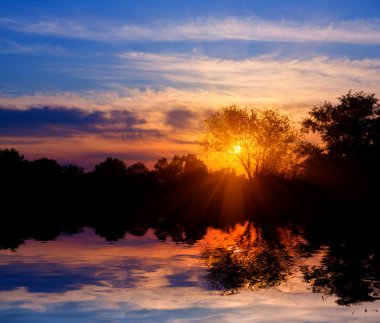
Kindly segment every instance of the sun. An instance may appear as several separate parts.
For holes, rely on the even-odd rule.
[[[233,148],[232,152],[235,154],[240,154],[242,150],[241,146],[239,145],[235,145],[231,148]]]

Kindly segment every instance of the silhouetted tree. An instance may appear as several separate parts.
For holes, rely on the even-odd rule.
[[[219,157],[227,163],[233,161],[235,161],[243,167],[248,178],[267,173],[285,173],[291,170],[295,156],[294,149],[296,146],[298,136],[289,117],[276,110],[252,108],[243,108],[236,106],[231,106],[212,113],[206,120],[206,124],[207,128],[205,136],[200,140],[200,144],[204,148],[206,152],[217,153]]]
[[[127,168],[127,173],[131,175],[139,175],[137,176],[147,175],[149,172],[148,168],[142,163],[140,162],[138,162],[133,164]]]
[[[25,160],[23,155],[21,155],[17,150],[13,149],[0,149],[0,177],[2,180],[19,178],[25,176],[26,166],[27,162]]]
[[[207,173],[207,167],[203,161],[193,154],[189,154],[184,156],[175,155],[172,159],[170,163],[164,158],[159,159],[154,166],[158,179],[164,182],[168,182],[177,180],[181,179],[185,177],[196,176],[194,177],[205,176]]]
[[[12,167],[15,165],[20,164],[25,160],[23,155],[21,155],[18,151],[13,148],[9,149],[0,149],[0,168],[3,169],[8,167]]]
[[[76,177],[80,176],[84,174],[84,168],[74,164],[70,164],[62,166],[62,171],[64,176],[72,177]]]
[[[192,176],[199,177],[207,175],[207,167],[204,162],[195,155],[193,154],[187,154],[189,155],[183,157],[184,159],[183,174],[186,176]]]
[[[169,171],[168,169],[169,165],[169,164],[166,158],[164,157],[162,158],[160,158],[154,165],[154,167],[157,177],[160,181],[165,181],[163,182],[170,180]]]
[[[100,163],[95,166],[95,171],[94,169],[93,174],[97,177],[107,179],[105,178],[111,179],[124,178],[127,174],[127,169],[125,163],[121,160],[114,158],[108,157],[105,161]]]
[[[380,154],[380,107],[377,99],[374,94],[369,94],[362,92],[352,93],[350,90],[347,94],[338,98],[339,103],[334,105],[327,101],[323,105],[314,107],[307,118],[303,121],[303,129],[306,133],[311,132],[320,134],[324,144],[320,149],[321,153],[325,154],[328,158],[340,161],[365,163],[369,162],[372,163],[378,161]],[[314,150],[319,149],[316,146]]]
[[[180,155],[175,155],[172,159],[170,163],[168,164],[167,171],[169,178],[175,180],[175,179],[179,179],[183,172],[184,160],[184,158],[179,156]]]
[[[34,160],[31,165],[32,171],[34,176],[50,179],[56,178],[62,174],[62,169],[58,162],[52,159],[44,158]]]

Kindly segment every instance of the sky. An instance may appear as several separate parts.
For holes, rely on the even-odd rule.
[[[54,158],[63,163],[77,163],[89,169],[108,156],[119,158],[129,164],[139,160],[150,166],[161,156],[171,157],[175,154],[200,153],[197,141],[204,127],[204,120],[211,111],[233,104],[247,106],[275,108],[290,114],[297,124],[304,118],[313,106],[322,104],[326,101],[336,102],[337,98],[351,90],[378,93],[380,81],[380,2],[368,0],[284,1],[169,0],[163,1],[38,0],[1,0],[0,5],[0,148],[14,147],[30,159],[43,157]]]

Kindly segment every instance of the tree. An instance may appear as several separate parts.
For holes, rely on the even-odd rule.
[[[243,108],[233,105],[212,113],[206,120],[206,133],[200,141],[201,146],[208,152],[212,152],[216,153],[226,161],[236,161],[244,168],[245,172],[249,179],[257,175],[268,173],[282,173],[289,172],[292,167],[294,156],[294,149],[296,145],[298,137],[297,132],[294,128],[289,117],[276,110],[261,108]]]
[[[22,171],[23,170],[26,163],[24,156],[20,154],[17,150],[16,150],[12,148],[10,149],[0,149],[0,176],[3,177],[11,177],[16,175],[17,176],[21,175]]]
[[[125,163],[121,160],[114,158],[108,157],[105,161],[100,163],[96,165],[93,174],[98,177],[103,178],[115,179],[122,178],[127,175],[127,171]]]
[[[178,176],[178,172],[172,167],[171,162],[170,164],[164,156],[163,158],[161,158],[155,163],[154,168],[156,172],[157,176],[157,178],[161,181],[166,182],[171,181],[177,178]],[[172,159],[177,159],[178,156],[176,156]]]
[[[193,154],[189,154],[186,156],[182,156],[183,160],[184,160],[183,171],[183,175],[189,177],[199,177],[207,175],[207,168],[204,162],[195,155]]]
[[[31,165],[34,176],[42,178],[51,179],[56,178],[62,175],[62,168],[58,163],[56,160],[52,159],[44,158],[39,158],[41,159],[34,160]]]
[[[362,92],[353,93],[350,90],[347,94],[338,98],[339,102],[337,105],[333,105],[329,102],[325,102],[323,105],[314,107],[307,118],[303,121],[303,131],[307,133],[311,132],[320,134],[324,144],[322,148],[324,153],[329,159],[346,162],[373,163],[377,161],[380,153],[380,107],[377,99],[374,94],[369,94]]]
[[[0,162],[2,167],[5,167],[9,165],[17,164],[18,163],[22,163],[24,160],[24,156],[19,153],[18,151],[13,148],[9,149],[0,149]]]
[[[178,180],[185,177],[192,177],[203,176],[207,174],[207,168],[203,161],[201,160],[193,154],[189,154],[184,156],[175,155],[169,164],[166,158],[162,158],[158,160],[154,166],[158,179],[164,182],[168,182]]]
[[[251,223],[247,223],[243,234],[237,230],[232,230],[227,234],[221,233],[219,237],[206,245],[201,255],[202,260],[204,260],[208,270],[207,279],[213,287],[228,293],[235,293],[245,289],[257,290],[262,288],[275,287],[288,280],[294,271],[296,263],[294,255],[301,243],[295,235],[289,236],[289,232],[278,230],[271,232],[268,228],[256,229]]]
[[[134,176],[144,176],[148,174],[149,172],[148,168],[141,162],[137,162],[128,167],[127,170],[128,174]]]
[[[62,171],[64,176],[69,177],[78,177],[83,175],[84,173],[84,168],[74,164],[70,164],[62,166]]]

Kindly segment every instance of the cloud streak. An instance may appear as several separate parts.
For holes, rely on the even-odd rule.
[[[69,76],[85,80],[97,80],[98,84],[104,84],[104,90],[75,93],[65,93],[57,97],[51,97],[49,105],[56,101],[75,102],[90,109],[106,109],[110,106],[115,109],[124,108],[137,113],[142,113],[149,124],[170,124],[170,115],[166,115],[169,111],[182,108],[195,112],[206,109],[212,109],[222,105],[234,104],[269,106],[305,114],[307,109],[326,100],[334,100],[351,89],[355,91],[363,90],[377,93],[380,82],[380,59],[362,59],[334,58],[323,56],[302,59],[298,58],[280,58],[277,54],[252,57],[240,60],[224,59],[194,54],[181,54],[171,53],[161,54],[141,52],[127,52],[118,54],[118,59],[114,64],[96,69],[83,67],[80,71],[68,68],[64,70]],[[31,97],[25,97],[24,101],[35,102],[40,104],[49,100],[48,96],[38,95]],[[142,86],[138,89],[130,80],[141,81]],[[11,99],[5,97],[1,100],[13,104]]]
[[[87,112],[78,108],[71,108],[55,106],[45,106],[43,107],[32,107],[25,110],[17,110],[5,107],[0,107],[0,134],[4,136],[25,137],[65,137],[92,134],[105,136],[118,137],[125,139],[138,139],[145,136],[153,135],[157,135],[158,131],[146,130],[138,128],[146,122],[128,111],[112,110],[107,112],[101,111]]]
[[[56,106],[67,107],[76,106],[88,114],[84,116],[77,112],[77,116],[83,123],[89,118],[89,114],[101,111],[103,120],[97,125],[98,132],[106,133],[105,129],[111,125],[116,130],[125,126],[117,125],[117,119],[123,120],[126,115],[111,116],[110,111],[128,111],[136,118],[145,121],[133,127],[140,129],[175,134],[176,139],[190,140],[187,132],[187,138],[178,138],[179,131],[184,135],[190,128],[195,131],[194,122],[203,120],[207,111],[231,104],[272,107],[295,113],[296,117],[305,116],[312,106],[321,104],[326,100],[332,101],[349,90],[358,91],[363,90],[376,93],[380,82],[380,59],[371,59],[355,60],[343,58],[316,57],[309,59],[280,59],[275,56],[254,57],[243,60],[229,60],[197,55],[171,54],[153,54],[137,52],[129,52],[118,55],[119,60],[112,68],[95,70],[96,76],[103,74],[108,90],[73,92],[45,93],[17,96],[3,96],[0,100],[0,104],[8,109],[27,110],[31,107]],[[136,88],[126,85],[119,79],[123,74],[136,79],[143,74],[146,86],[142,88]],[[88,70],[84,68],[81,72],[66,70],[73,77],[92,78],[93,69]],[[82,132],[86,131],[91,132],[95,129],[83,128]],[[57,111],[45,110],[52,116]],[[6,116],[11,117],[10,112]],[[58,127],[63,125],[54,124]]]
[[[59,46],[54,46],[45,44],[29,45],[24,45],[4,38],[0,38],[0,53],[23,54],[39,54],[62,55],[67,55],[68,53],[66,50]]]
[[[123,67],[133,75],[143,75],[154,84],[168,84],[176,88],[186,88],[190,92],[195,89],[203,89],[213,93],[219,92],[219,96],[227,97],[226,104],[236,99],[236,103],[244,102],[265,105],[297,106],[306,102],[310,105],[316,104],[327,99],[331,100],[351,89],[356,90],[363,90],[376,92],[380,83],[380,59],[371,59],[355,60],[344,58],[315,57],[308,59],[279,59],[275,55],[256,57],[243,60],[231,60],[192,55],[172,54],[154,54],[131,52],[119,55],[125,62]],[[209,102],[213,103],[214,95],[210,95]]]
[[[190,128],[192,125],[193,121],[198,119],[201,116],[197,116],[195,112],[192,111],[185,108],[176,108],[166,113],[166,123],[174,128],[179,128],[183,129]]]
[[[221,19],[211,17],[194,19],[183,22],[174,22],[156,21],[145,25],[131,24],[125,24],[113,25],[105,22],[97,23],[81,22],[59,18],[36,21],[24,21],[7,18],[0,18],[0,26],[16,31],[35,34],[76,39],[83,39],[103,42],[134,41],[176,41],[199,40],[207,41],[230,40],[257,41],[313,42],[327,42],[361,44],[380,44],[380,20],[353,20],[309,23],[290,21],[277,21],[265,20],[254,17],[239,18],[231,17]]]
[[[147,159],[191,152],[199,153],[199,147],[194,143],[200,133],[205,116],[209,111],[232,104],[245,106],[270,107],[293,113],[293,118],[298,122],[315,105],[321,104],[326,100],[335,101],[337,97],[351,90],[377,93],[380,82],[380,59],[355,60],[343,58],[316,57],[308,59],[280,59],[276,55],[255,57],[242,60],[223,59],[193,54],[157,54],[137,52],[127,52],[118,55],[118,59],[113,68],[95,70],[100,81],[108,85],[104,90],[69,92],[50,92],[16,96],[4,95],[0,98],[0,145],[15,146],[25,153],[40,157],[42,151],[48,151],[51,158],[69,159],[81,163],[87,160],[98,162],[98,158],[91,157],[103,151],[106,155],[121,156],[127,152],[133,161],[138,161],[140,156]],[[146,86],[140,88],[123,84],[120,78],[124,75],[136,79],[143,74]],[[93,69],[82,68],[81,73],[69,69],[65,70],[70,76],[86,79],[92,77]],[[34,143],[38,138],[44,138],[44,142]],[[47,138],[60,137],[60,142]]]

